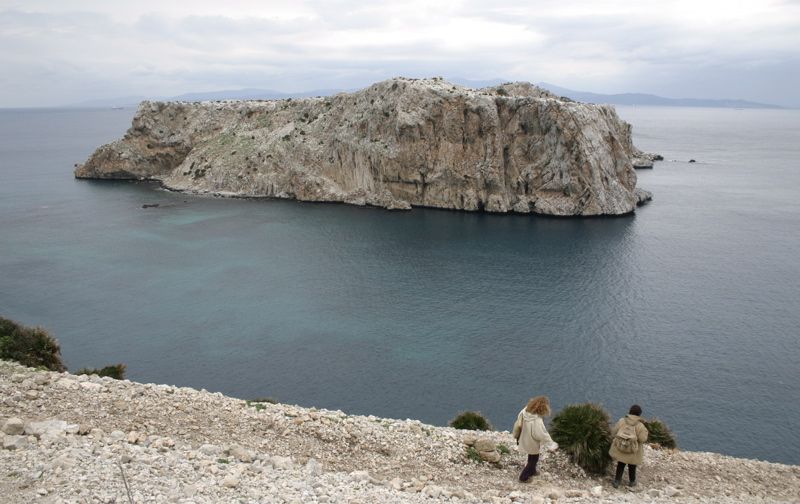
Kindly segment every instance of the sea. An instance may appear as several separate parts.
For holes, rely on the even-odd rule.
[[[651,170],[638,170],[639,185],[655,194],[652,202],[625,217],[575,219],[418,209],[407,212],[267,199],[226,199],[167,192],[153,183],[74,180],[72,171],[98,146],[120,137],[130,125],[134,109],[33,109],[0,111],[0,316],[48,329],[59,341],[69,369],[125,363],[129,379],[219,391],[242,399],[271,398],[287,403],[445,425],[462,410],[479,410],[500,430],[510,429],[517,413],[531,396],[548,394],[555,411],[573,403],[599,402],[615,420],[637,402],[647,416],[662,419],[674,432],[681,448],[800,465],[800,110],[751,110],[655,107],[617,107],[619,115],[633,124],[635,144],[665,157]]]

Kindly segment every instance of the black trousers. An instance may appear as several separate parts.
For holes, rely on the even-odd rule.
[[[526,481],[532,476],[538,474],[536,468],[539,458],[539,454],[531,455],[529,453],[527,460],[527,464],[524,468],[519,477],[520,481]]]
[[[617,481],[621,481],[622,477],[623,477],[624,471],[626,464],[618,461],[615,478]],[[631,464],[627,464],[628,466],[629,480],[632,482],[636,480],[636,465]]]

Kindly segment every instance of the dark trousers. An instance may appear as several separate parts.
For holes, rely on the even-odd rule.
[[[526,481],[532,476],[538,474],[536,468],[539,458],[539,454],[531,455],[529,453],[527,460],[527,464],[524,468],[519,477],[520,481]]]
[[[624,471],[626,464],[618,461],[615,478],[617,481],[621,481],[622,477],[623,477]],[[636,465],[628,464],[629,480],[632,482],[636,480]]]

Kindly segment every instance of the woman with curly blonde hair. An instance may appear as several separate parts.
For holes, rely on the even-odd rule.
[[[530,477],[538,474],[536,469],[541,449],[554,444],[544,425],[543,417],[551,414],[550,402],[547,396],[538,396],[529,400],[526,406],[519,413],[512,432],[519,446],[519,450],[527,455],[527,464],[519,476],[519,480],[524,483],[529,481]]]

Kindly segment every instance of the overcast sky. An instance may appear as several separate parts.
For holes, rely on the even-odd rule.
[[[195,91],[252,88],[286,91],[358,87],[393,76],[447,76],[479,80],[496,78],[550,83],[578,90],[606,93],[645,92],[671,97],[738,98],[800,107],[800,0],[559,0],[501,1],[473,0],[315,1],[195,0],[191,1],[147,0],[124,2],[105,0],[0,0],[0,106],[54,105],[129,95],[166,96]]]

